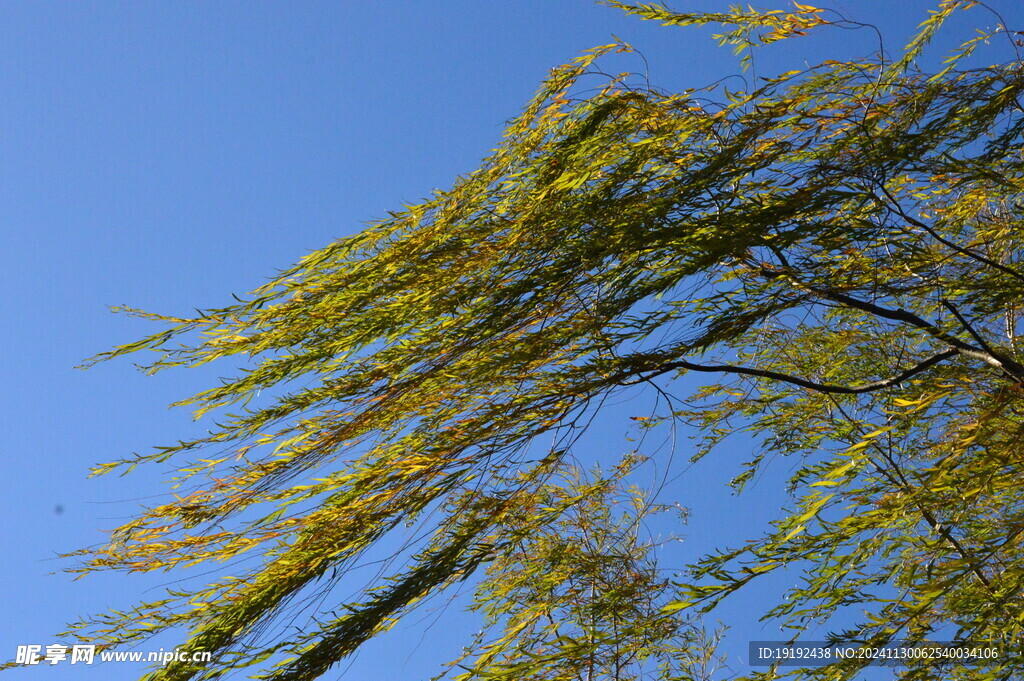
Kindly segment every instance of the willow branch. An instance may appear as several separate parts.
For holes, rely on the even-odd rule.
[[[1019,379],[1024,377],[1024,368],[1014,360],[1003,356],[995,351],[972,326],[949,300],[943,299],[941,302],[946,309],[953,314],[961,325],[975,340],[984,350],[1003,364],[1003,370],[1013,378]]]
[[[775,371],[732,365],[705,365],[683,360],[678,360],[666,363],[650,374],[627,384],[648,380],[656,376],[678,369],[709,373],[727,373],[751,376],[779,381],[819,392],[838,394],[860,394],[884,389],[898,384],[938,363],[959,354],[956,349],[948,349],[934,354],[915,365],[887,378],[856,386],[849,386],[821,383]]]
[[[982,569],[974,554],[968,551],[943,523],[937,518],[935,514],[919,500],[913,492],[920,487],[910,481],[897,462],[875,439],[868,440],[872,449],[878,452],[888,465],[890,470],[888,470],[873,458],[868,458],[872,465],[878,472],[910,499],[912,504],[917,508],[929,528],[949,544],[965,563],[970,571],[989,592],[993,594],[993,585]],[[841,404],[832,400],[833,406],[864,436],[864,427],[848,414]]]
[[[875,196],[878,203],[888,208],[910,224],[923,230],[936,240],[953,251],[1006,273],[1024,283],[1024,274],[989,258],[957,244],[941,236],[934,228],[906,213],[895,198],[884,185],[880,185],[881,190],[889,200],[888,204],[879,197]]]
[[[788,273],[791,268],[780,253],[773,250],[780,259],[787,271],[781,271],[762,266],[761,274],[767,278],[784,277],[800,288],[809,291],[826,299],[882,318],[905,323],[920,329],[949,346],[961,355],[982,361],[1000,370],[1016,381],[1024,380],[1024,367],[978,348],[941,329],[927,320],[907,310],[900,308],[888,308],[835,291],[815,286],[799,280]]]

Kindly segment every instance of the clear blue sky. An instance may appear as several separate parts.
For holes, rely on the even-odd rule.
[[[202,388],[217,376],[216,369],[147,378],[122,361],[84,372],[73,369],[86,357],[151,331],[146,323],[109,314],[105,307],[120,304],[171,314],[224,305],[312,250],[359,229],[366,221],[449,185],[456,174],[468,172],[499,141],[504,121],[515,115],[550,68],[617,35],[647,56],[652,82],[667,89],[697,86],[736,71],[738,61],[701,32],[661,28],[584,0],[385,2],[11,2],[0,3],[0,280],[4,289],[0,406],[4,436],[0,447],[4,560],[0,566],[0,659],[12,658],[19,643],[48,644],[66,620],[157,594],[145,590],[173,578],[108,576],[72,582],[54,555],[103,540],[101,531],[130,515],[144,497],[160,493],[161,469],[142,470],[126,478],[85,480],[89,466],[183,438],[204,427],[166,404]],[[692,554],[711,550],[752,519],[768,518],[778,498],[766,483],[738,503],[707,480],[726,481],[736,472],[721,459],[707,465],[676,499],[696,513],[682,533]],[[345,677],[366,680],[430,677],[432,652],[453,656],[472,623],[454,612],[453,623],[403,629],[362,654]],[[760,53],[759,71],[798,67],[802,61],[871,51],[874,37],[863,33],[842,33]],[[931,2],[847,1],[821,4],[881,24],[897,49]],[[60,667],[7,671],[11,678],[130,679],[142,672],[129,664],[105,668]],[[1018,1],[992,2],[1019,27],[1024,24]],[[625,436],[625,410],[609,420],[610,443]],[[729,3],[677,1],[678,8],[722,9]],[[746,461],[741,443],[723,459]]]

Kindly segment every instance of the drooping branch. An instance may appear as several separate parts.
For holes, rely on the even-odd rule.
[[[881,317],[910,324],[925,331],[935,338],[952,347],[958,354],[980,360],[1000,370],[1018,382],[1024,379],[1024,372],[1018,370],[1016,362],[1008,362],[1004,359],[985,350],[977,348],[940,329],[930,322],[904,309],[890,309],[840,293],[824,289],[812,288],[810,289],[826,298]]]
[[[860,394],[880,390],[896,385],[921,372],[960,353],[954,349],[948,349],[934,354],[917,364],[887,378],[856,386],[848,386],[820,383],[775,371],[732,365],[705,365],[683,360],[678,360],[667,363],[640,380],[647,380],[656,376],[678,369],[709,373],[728,373],[752,376],[779,381],[819,392],[838,394]]]
[[[775,270],[762,265],[761,274],[769,278],[785,277],[799,287],[818,295],[826,299],[882,318],[909,324],[924,331],[934,338],[950,346],[958,354],[980,360],[1000,370],[1013,379],[1019,382],[1024,380],[1024,367],[1011,360],[1007,360],[983,348],[976,347],[946,332],[922,317],[902,308],[893,309],[801,281],[788,273],[791,269],[781,253],[773,249],[786,271]]]
[[[840,403],[833,400],[833,405],[860,433],[870,445],[888,465],[888,469],[872,457],[870,461],[877,472],[885,478],[903,494],[914,500],[915,485],[910,481],[900,465],[892,456],[890,452],[881,447],[877,441],[866,437],[863,426],[850,416]],[[940,521],[932,510],[916,499],[913,503],[930,529],[941,537],[957,553],[981,584],[992,594],[993,588],[991,581],[985,574],[975,555],[971,552],[953,535],[948,526]]]
[[[1024,366],[1012,359],[1004,356],[993,349],[963,316],[955,306],[949,301],[944,299],[940,302],[949,312],[955,316],[958,321],[984,350],[1003,364],[1003,370],[1012,378],[1019,380],[1024,376]]]
[[[940,235],[934,228],[908,214],[884,185],[880,185],[881,190],[890,201],[886,202],[876,195],[872,195],[880,205],[895,213],[901,218],[910,224],[923,230],[933,238],[955,252],[994,268],[1015,278],[1019,281],[1024,282],[1024,275],[1014,269],[1000,263],[949,240]]]

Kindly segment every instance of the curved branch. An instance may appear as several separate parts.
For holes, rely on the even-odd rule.
[[[637,380],[639,382],[678,369],[711,373],[729,373],[776,380],[823,393],[858,394],[879,390],[893,386],[959,353],[956,349],[947,349],[930,356],[919,363],[893,376],[857,386],[847,386],[819,383],[775,371],[730,365],[704,365],[682,360],[670,362],[657,369],[654,373]]]
[[[942,523],[933,512],[914,496],[914,491],[918,486],[910,481],[896,459],[875,440],[865,437],[865,430],[861,424],[850,417],[841,404],[832,399],[835,407],[860,433],[870,445],[885,461],[891,470],[887,469],[876,460],[869,457],[869,460],[876,471],[908,497],[921,514],[930,529],[944,539],[961,558],[979,581],[989,592],[993,594],[993,585],[982,569],[982,564],[978,562],[975,555],[968,551],[949,529],[948,525]]]
[[[1015,362],[978,348],[946,332],[927,320],[907,310],[900,308],[894,309],[885,307],[841,293],[812,285],[797,279],[787,272],[775,270],[762,265],[761,274],[769,278],[784,277],[800,287],[826,299],[886,319],[906,323],[923,330],[936,339],[944,343],[961,355],[982,361],[1005,373],[1008,377],[1019,382],[1024,381],[1024,368]],[[791,269],[781,253],[773,250],[780,261],[787,270]]]
[[[1011,268],[942,237],[937,231],[923,222],[906,213],[894,197],[884,185],[880,185],[881,190],[889,200],[890,204],[883,201],[877,195],[874,197],[879,204],[895,213],[910,224],[923,230],[938,241],[955,252],[999,270],[1024,283],[1024,274]]]
[[[1012,379],[1020,381],[1023,375],[1016,370],[1019,366],[1015,362],[1009,363],[1002,358],[984,350],[977,348],[942,330],[930,322],[904,309],[890,309],[836,292],[805,285],[810,290],[826,298],[881,317],[910,324],[925,331],[934,338],[947,344],[959,354],[980,360],[1000,370]]]
[[[994,350],[969,323],[953,304],[946,299],[942,299],[941,304],[956,317],[958,321],[984,350],[1003,364],[1003,370],[1013,378],[1019,378],[1024,376],[1024,367],[1013,359],[1004,356]]]

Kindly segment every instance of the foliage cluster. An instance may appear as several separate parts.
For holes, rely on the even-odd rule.
[[[1024,674],[1024,506],[1021,502],[1024,369],[1019,338],[1024,289],[1020,192],[1024,187],[1024,73],[1012,31],[1000,24],[962,44],[935,73],[921,65],[925,48],[950,16],[965,11],[995,21],[980,2],[943,0],[896,59],[880,53],[785,72],[735,91],[718,85],[666,93],[625,74],[587,91],[597,60],[628,45],[607,44],[553,71],[490,157],[451,188],[310,255],[239,303],[183,319],[132,311],[163,323],[166,330],[101,356],[99,360],[155,350],[150,372],[239,357],[250,363],[236,376],[181,403],[220,417],[210,435],[100,468],[100,472],[211,451],[179,468],[180,497],[149,509],[114,532],[110,545],[85,551],[81,570],[153,571],[230,560],[238,571],[204,586],[76,624],[75,634],[110,647],[137,643],[167,628],[190,627],[188,646],[217,653],[216,670],[172,664],[149,675],[152,681],[207,678],[271,660],[266,679],[315,679],[432,594],[484,573],[475,601],[492,625],[450,670],[461,679],[700,678],[707,675],[708,643],[692,620],[767,573],[789,569],[800,582],[770,613],[797,636],[836,614],[862,613],[852,626],[831,632],[836,641],[956,640],[1003,645],[1002,657],[941,667],[910,663],[905,678],[1010,679]],[[638,529],[651,504],[622,504],[628,460],[607,474],[581,475],[566,452],[609,396],[643,387],[664,396],[665,416],[702,427],[701,457],[734,431],[750,432],[760,447],[736,487],[767,466],[793,466],[787,516],[749,541],[697,560],[681,583],[666,582],[655,569],[653,548]],[[620,9],[669,25],[725,24],[721,39],[748,57],[756,44],[860,26],[834,12],[797,4],[793,11],[675,12],[661,6],[614,2]],[[273,627],[312,594],[326,594],[375,544],[410,526],[418,538],[363,596],[314,617],[296,638]],[[781,671],[809,678],[857,679],[862,659]],[[683,399],[672,377],[689,371],[715,380]],[[1002,63],[978,67],[970,55],[989,43],[1009,54]],[[269,405],[246,407],[262,392],[278,395]]]

